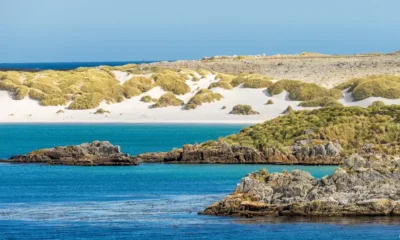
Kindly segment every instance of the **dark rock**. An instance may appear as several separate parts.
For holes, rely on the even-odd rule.
[[[250,147],[230,145],[221,139],[211,144],[205,146],[197,145],[184,145],[182,149],[174,149],[173,151],[165,153],[149,153],[141,154],[135,157],[139,162],[156,163],[156,162],[171,163],[202,163],[249,164],[265,163],[272,164],[283,164],[336,165],[342,163],[343,159],[340,154],[341,150],[340,145],[332,143],[324,145],[308,145],[296,144],[292,147],[288,149],[288,152],[283,152],[277,149],[269,148],[262,152]]]
[[[52,165],[69,165],[92,166],[108,166],[131,165],[138,165],[138,162],[127,154],[121,153],[119,146],[115,146],[108,142],[93,141],[95,142],[73,146],[57,147],[49,149],[42,149],[23,155],[12,156],[9,160],[3,160],[3,162],[16,163],[44,163]]]

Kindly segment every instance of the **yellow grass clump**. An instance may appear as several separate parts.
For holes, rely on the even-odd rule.
[[[327,89],[323,87],[317,85],[313,83],[308,83],[296,80],[281,80],[275,83],[274,83],[268,88],[268,92],[272,95],[276,95],[281,93],[285,90],[289,92],[289,98],[292,100],[305,101],[323,97],[327,97],[329,96],[335,99],[339,99],[343,97],[343,93],[337,89]]]
[[[227,90],[231,90],[233,88],[231,84],[228,82],[220,80],[220,81],[212,83],[209,85],[208,89],[217,88],[219,87]]]
[[[187,75],[181,74],[178,73],[173,71],[167,70],[166,70],[161,73],[155,74],[153,76],[156,85],[160,86],[163,90],[174,93],[174,94],[179,95],[183,95],[190,92],[191,91],[190,87],[184,82],[187,80]]]
[[[150,106],[150,108],[161,108],[171,106],[181,106],[185,103],[184,102],[176,97],[173,93],[169,92],[167,93],[166,93],[159,98],[156,103]]]
[[[386,75],[375,75],[367,77],[352,79],[337,86],[336,88],[342,90],[348,89],[349,92],[352,92],[352,95],[355,101],[362,100],[371,97],[381,97],[391,99],[396,99],[400,98],[400,76]]]
[[[206,89],[202,89],[198,91],[195,96],[191,98],[187,104],[185,105],[184,109],[188,110],[192,109],[196,109],[197,107],[202,105],[204,103],[209,103],[217,101],[220,101],[223,97],[221,94],[212,92],[211,90]]]
[[[238,87],[242,83],[244,88],[264,88],[268,87],[272,85],[272,81],[271,83],[272,78],[266,77],[259,74],[255,74],[243,73],[236,78],[231,81],[231,85],[234,87]]]
[[[95,92],[96,93],[87,93],[75,99],[68,107],[70,109],[78,110],[87,109],[91,109],[96,108],[100,105],[101,101],[105,98],[99,93]]]

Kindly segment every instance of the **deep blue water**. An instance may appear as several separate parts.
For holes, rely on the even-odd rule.
[[[40,70],[68,70],[75,69],[81,67],[95,67],[103,65],[112,66],[119,66],[134,63],[134,64],[147,63],[151,63],[156,61],[119,61],[117,62],[58,62],[36,63],[0,63],[0,69],[15,69],[24,70],[22,69],[33,70],[35,69]]]
[[[196,214],[209,204],[222,198],[233,190],[237,183],[246,173],[267,167],[270,172],[297,169],[309,170],[316,178],[334,172],[335,166],[323,166],[229,165],[181,165],[145,164],[135,167],[88,167],[0,164],[0,239],[204,239],[398,239],[400,233],[399,220],[386,218],[309,219],[305,218],[288,219],[282,218],[256,219],[240,219],[223,217],[201,216]],[[236,132],[244,126],[234,125],[80,125],[20,125],[0,125],[0,157],[7,157],[16,153],[24,153],[38,148],[58,145],[73,144],[97,139],[110,141],[121,145],[123,150],[132,154],[148,151],[164,151],[188,142],[199,142]]]

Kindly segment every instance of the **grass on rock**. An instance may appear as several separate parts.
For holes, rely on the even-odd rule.
[[[236,145],[253,147],[261,151],[267,151],[272,148],[276,148],[285,151],[297,141],[309,139],[314,144],[322,144],[332,141],[338,141],[343,148],[344,152],[348,154],[356,152],[362,149],[365,145],[369,144],[373,151],[388,153],[399,153],[400,129],[400,106],[396,105],[377,107],[376,106],[367,108],[355,107],[331,107],[318,109],[310,111],[305,110],[301,111],[294,111],[290,113],[254,126],[245,128],[239,133],[224,138],[229,144]]]

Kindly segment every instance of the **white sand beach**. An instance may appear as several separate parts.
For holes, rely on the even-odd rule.
[[[217,102],[204,104],[193,110],[185,110],[181,107],[149,108],[152,103],[147,103],[140,101],[142,96],[148,95],[154,98],[158,98],[166,92],[159,87],[156,87],[147,92],[135,97],[127,99],[120,103],[110,104],[104,102],[98,107],[111,112],[104,114],[93,114],[97,109],[85,110],[69,110],[64,106],[41,106],[38,102],[27,97],[22,100],[16,100],[12,99],[7,91],[0,91],[0,123],[37,123],[41,122],[52,123],[224,123],[228,124],[241,123],[257,123],[278,117],[289,105],[295,110],[310,109],[314,108],[308,108],[298,107],[299,101],[292,101],[288,99],[288,93],[284,92],[278,95],[270,96],[265,89],[259,89],[243,88],[239,86],[231,90],[227,90],[220,88],[215,88],[211,90],[220,93],[224,98]],[[185,102],[189,101],[199,89],[203,89],[208,87],[210,83],[215,82],[215,75],[210,74],[196,82],[189,80],[186,82],[191,88],[191,92],[177,97]],[[388,104],[400,104],[400,99],[393,100],[375,97],[356,102],[354,103],[350,93],[345,93],[345,97],[339,101],[346,106],[355,106],[368,107],[372,102],[380,100]],[[245,104],[249,105],[256,111],[260,113],[259,115],[236,115],[228,114],[236,104]],[[123,72],[117,72],[115,75],[121,83],[129,79],[134,75]],[[264,105],[270,98],[275,103],[271,105]],[[62,113],[56,113],[60,110],[65,111]],[[222,109],[223,105],[227,108]]]

